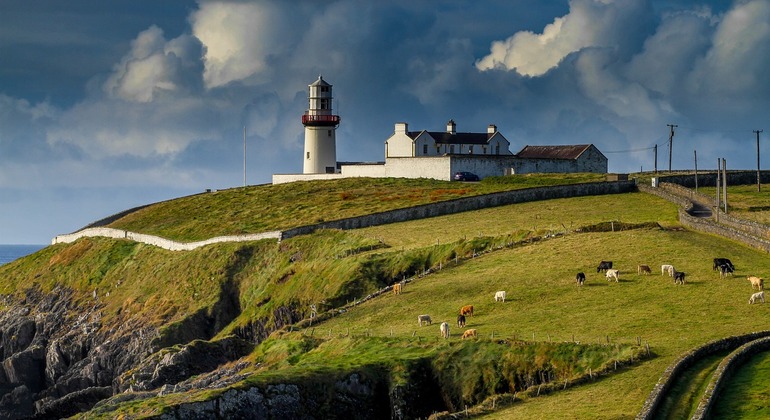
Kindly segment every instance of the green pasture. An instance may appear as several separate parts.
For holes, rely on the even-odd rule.
[[[766,419],[770,416],[770,377],[770,352],[763,352],[753,357],[737,370],[732,378],[727,382],[712,411],[713,418]]]
[[[728,186],[727,191],[728,212],[734,216],[764,224],[770,225],[770,185],[763,185],[758,193],[756,184],[750,185],[738,185]],[[698,189],[698,192],[714,198],[716,194],[715,187],[703,187]],[[723,196],[720,192],[720,202]]]
[[[185,241],[201,240],[218,236],[257,233],[284,229],[423,204],[503,191],[535,187],[603,181],[604,174],[535,174],[487,178],[479,182],[453,182],[428,179],[374,178],[346,178],[338,180],[285,183],[287,184],[253,186],[209,192],[157,203],[124,216],[107,226],[115,228],[155,235],[174,240]]]
[[[682,353],[713,339],[765,329],[768,323],[759,321],[768,314],[766,306],[746,304],[752,289],[744,276],[750,274],[765,275],[770,272],[770,260],[763,254],[731,241],[684,230],[647,229],[602,233],[581,233],[545,240],[529,245],[490,253],[407,284],[402,295],[384,295],[316,327],[316,332],[333,336],[346,333],[401,337],[419,336],[426,340],[439,340],[438,322],[448,321],[454,334],[450,341],[459,339],[461,331],[454,323],[460,306],[472,304],[476,311],[466,327],[478,329],[482,340],[499,337],[546,341],[614,342],[633,343],[638,337],[650,346],[656,357],[635,367],[622,370],[616,375],[545,397],[531,399],[491,415],[496,418],[613,418],[634,416],[665,368]],[[711,258],[726,255],[736,264],[736,277],[723,280],[711,270]],[[594,269],[599,260],[612,260],[621,273],[620,283],[608,282]],[[659,265],[668,262],[687,274],[687,285],[677,287],[670,278],[660,275]],[[434,325],[417,327],[417,314],[431,314]],[[648,276],[635,274],[638,263],[659,268]],[[576,287],[574,277],[579,270],[589,277],[585,286]],[[506,290],[509,301],[502,303],[492,301],[496,290]]]

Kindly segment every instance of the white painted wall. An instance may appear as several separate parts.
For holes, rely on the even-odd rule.
[[[335,127],[321,126],[305,126],[305,138],[303,162],[303,174],[322,174],[327,173],[327,168],[333,168],[332,171],[336,171],[336,131]]]

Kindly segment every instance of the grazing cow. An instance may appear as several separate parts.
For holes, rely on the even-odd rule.
[[[651,270],[649,266],[647,265],[638,265],[638,268],[637,273],[640,274],[651,274]]]
[[[442,337],[446,339],[450,339],[449,324],[446,322],[442,322],[440,325],[440,332]]]
[[[401,283],[397,283],[393,285],[393,291],[394,295],[398,295],[401,294],[402,290],[402,286]]]
[[[675,270],[673,265],[668,264],[665,264],[661,265],[661,275],[668,275],[671,277],[675,276],[674,275]]]
[[[432,322],[431,318],[429,315],[425,314],[423,315],[418,315],[418,325],[421,326],[423,325],[423,321],[426,325],[430,325]]]
[[[473,305],[464,305],[460,310],[460,315],[469,316],[473,316],[473,314],[474,310]]]
[[[606,270],[612,269],[612,261],[601,261],[598,267],[597,268],[597,273],[601,272],[599,271],[605,271],[606,273]]]
[[[584,283],[586,278],[584,273],[582,272],[578,272],[576,276],[576,282],[578,286],[582,286]]]
[[[763,290],[763,279],[755,276],[749,276],[748,275],[747,280],[751,282],[752,288],[756,288],[759,290]]]
[[[675,284],[680,284],[684,285],[685,283],[685,272],[682,272],[674,271],[674,276],[673,274]]]
[[[463,332],[462,338],[463,340],[467,338],[472,338],[470,337],[476,338],[477,336],[477,330],[475,329],[469,329]]]
[[[618,281],[619,283],[619,270],[615,269],[608,269],[605,275],[608,281],[610,281],[613,277],[617,283]]]
[[[506,296],[506,292],[504,291],[497,291],[495,294],[494,298],[496,302],[500,301],[505,302]]]
[[[756,293],[752,294],[749,300],[749,304],[752,304],[758,301],[760,301],[765,304],[764,295],[764,291],[761,291]]]
[[[466,323],[466,319],[464,315],[458,315],[457,319],[457,323],[458,327],[465,327]]]
[[[732,267],[730,265],[724,264],[719,265],[720,278],[725,278],[729,273],[730,277],[734,275],[734,271]]]
[[[736,269],[730,260],[726,258],[715,258],[713,259],[713,263],[712,270],[717,271],[721,265],[726,265],[733,271]]]

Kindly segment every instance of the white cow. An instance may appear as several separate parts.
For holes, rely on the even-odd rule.
[[[499,301],[505,302],[506,296],[506,292],[504,291],[497,291],[495,294],[494,298],[496,302]]]
[[[749,300],[749,304],[752,304],[758,301],[760,301],[765,304],[764,295],[764,291],[762,291],[752,294]]]
[[[447,322],[442,322],[440,325],[440,331],[443,338],[448,339],[450,338],[449,325]]]
[[[431,318],[429,315],[425,314],[421,315],[418,315],[418,325],[421,326],[423,325],[423,321],[426,325],[430,325],[432,322]]]
[[[661,266],[661,275],[665,275],[667,274],[671,277],[675,276],[674,275],[675,270],[673,265],[668,264],[664,264],[662,265]]]
[[[617,283],[618,281],[619,283],[619,270],[615,269],[610,269],[606,271],[606,277],[609,282],[613,277]]]

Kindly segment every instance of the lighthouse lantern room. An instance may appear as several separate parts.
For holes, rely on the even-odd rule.
[[[308,98],[309,104],[308,109],[302,117],[302,123],[305,128],[305,136],[303,174],[335,173],[337,164],[336,157],[336,129],[340,122],[340,117],[333,114],[332,105],[332,87],[320,75],[318,80],[308,86]]]

